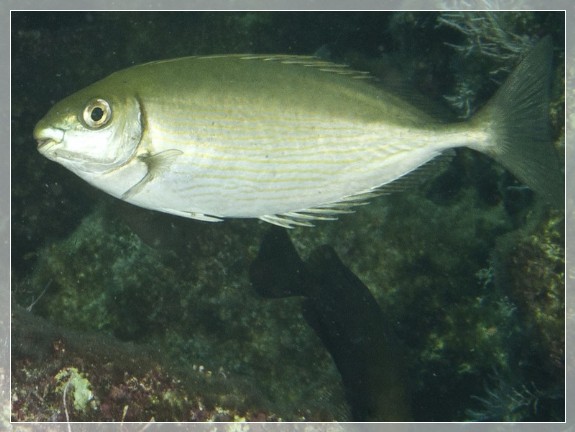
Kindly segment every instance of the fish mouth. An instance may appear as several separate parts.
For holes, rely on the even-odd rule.
[[[44,152],[48,150],[58,143],[51,139],[38,139],[37,142],[37,149]]]
[[[37,148],[40,152],[45,153],[51,150],[55,146],[63,141],[64,137],[64,132],[62,129],[54,128],[44,128],[36,127],[33,133],[35,139],[37,143]]]

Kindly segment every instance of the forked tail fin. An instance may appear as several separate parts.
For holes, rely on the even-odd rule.
[[[552,72],[552,39],[548,36],[540,41],[528,54],[512,73],[496,94],[478,114],[473,121],[490,129],[494,137],[490,144],[476,149],[491,156],[549,203],[560,208],[564,206],[564,178],[559,157],[551,140],[549,120],[549,91]]]

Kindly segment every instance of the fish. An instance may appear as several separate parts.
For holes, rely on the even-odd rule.
[[[39,152],[108,194],[140,207],[214,223],[227,218],[255,218],[284,227],[312,226],[315,220],[334,220],[377,195],[405,188],[413,179],[436,171],[455,148],[467,147],[492,157],[549,203],[562,207],[564,182],[559,158],[550,138],[549,113],[549,90],[552,73],[552,40],[547,35],[525,57],[490,101],[469,121],[448,123],[411,104],[409,100],[377,83],[369,74],[311,56],[293,55],[221,55],[184,57],[147,63],[120,70],[56,103],[36,125],[33,132]]]
[[[343,263],[331,246],[323,245],[313,250],[305,263],[298,255],[285,229],[271,226],[263,237],[257,257],[250,266],[250,280],[255,291],[264,298],[271,299],[303,295],[302,313],[305,320],[318,336],[331,356],[340,374],[346,399],[350,408],[353,421],[413,421],[410,385],[403,345],[395,333],[389,321],[366,285],[350,270]]]

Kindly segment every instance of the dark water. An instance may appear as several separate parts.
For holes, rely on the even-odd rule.
[[[279,13],[13,12],[12,27],[12,301],[61,328],[81,332],[63,339],[75,348],[76,368],[90,377],[95,398],[89,415],[76,408],[71,417],[80,420],[120,420],[122,404],[132,404],[127,420],[190,420],[223,419],[350,420],[340,375],[321,340],[302,318],[300,297],[271,300],[260,296],[251,288],[247,272],[267,226],[254,220],[233,220],[218,224],[192,221],[135,208],[103,194],[37,153],[31,131],[54,102],[115,71],[142,62],[181,56],[226,53],[316,54],[369,72],[400,88],[408,87],[432,101],[425,108],[455,119],[470,115],[487,101],[519,59],[506,47],[519,45],[519,38],[495,39],[492,20],[469,18],[435,13]],[[532,193],[494,162],[469,150],[460,150],[445,171],[412,190],[380,198],[335,222],[318,222],[315,228],[295,229],[289,234],[302,257],[323,243],[333,247],[343,262],[367,285],[391,324],[406,353],[413,418],[418,421],[502,420],[507,421],[563,421],[564,327],[564,288],[563,213],[542,208]],[[52,378],[73,360],[57,349],[58,336],[40,357],[31,356],[30,335],[43,330],[33,320],[22,320],[20,339],[14,339],[14,393],[44,384],[49,388],[44,404],[16,404],[14,420],[62,420],[61,394]],[[562,64],[563,18],[562,13],[510,13],[497,15],[498,26],[527,42],[550,33],[555,42],[554,64]],[[176,396],[161,404],[143,400],[117,372],[127,360],[143,363],[156,361],[180,381],[177,386],[155,375],[146,381],[162,398],[170,388]],[[552,131],[557,143],[563,128],[560,69],[552,89]],[[108,367],[89,356],[83,358],[82,334],[97,335],[89,345],[112,350]],[[134,343],[143,350],[123,354],[116,340]]]

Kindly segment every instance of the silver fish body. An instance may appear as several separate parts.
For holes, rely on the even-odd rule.
[[[304,56],[263,56],[233,55],[183,58],[149,63],[119,71],[57,103],[33,130],[40,152],[104,191],[141,207],[214,222],[226,217],[257,218],[283,226],[308,225],[315,219],[331,219],[379,189],[410,173],[451,148],[466,146],[495,157],[533,188],[551,197],[557,184],[541,177],[541,171],[558,170],[545,125],[547,121],[545,84],[550,80],[549,40],[535,48],[495,98],[477,117],[466,123],[442,124],[398,97],[374,85],[367,75],[327,62]],[[518,116],[507,114],[514,102],[520,104],[521,125],[517,124]],[[534,134],[519,152],[515,141]],[[515,88],[522,81],[534,89]]]

